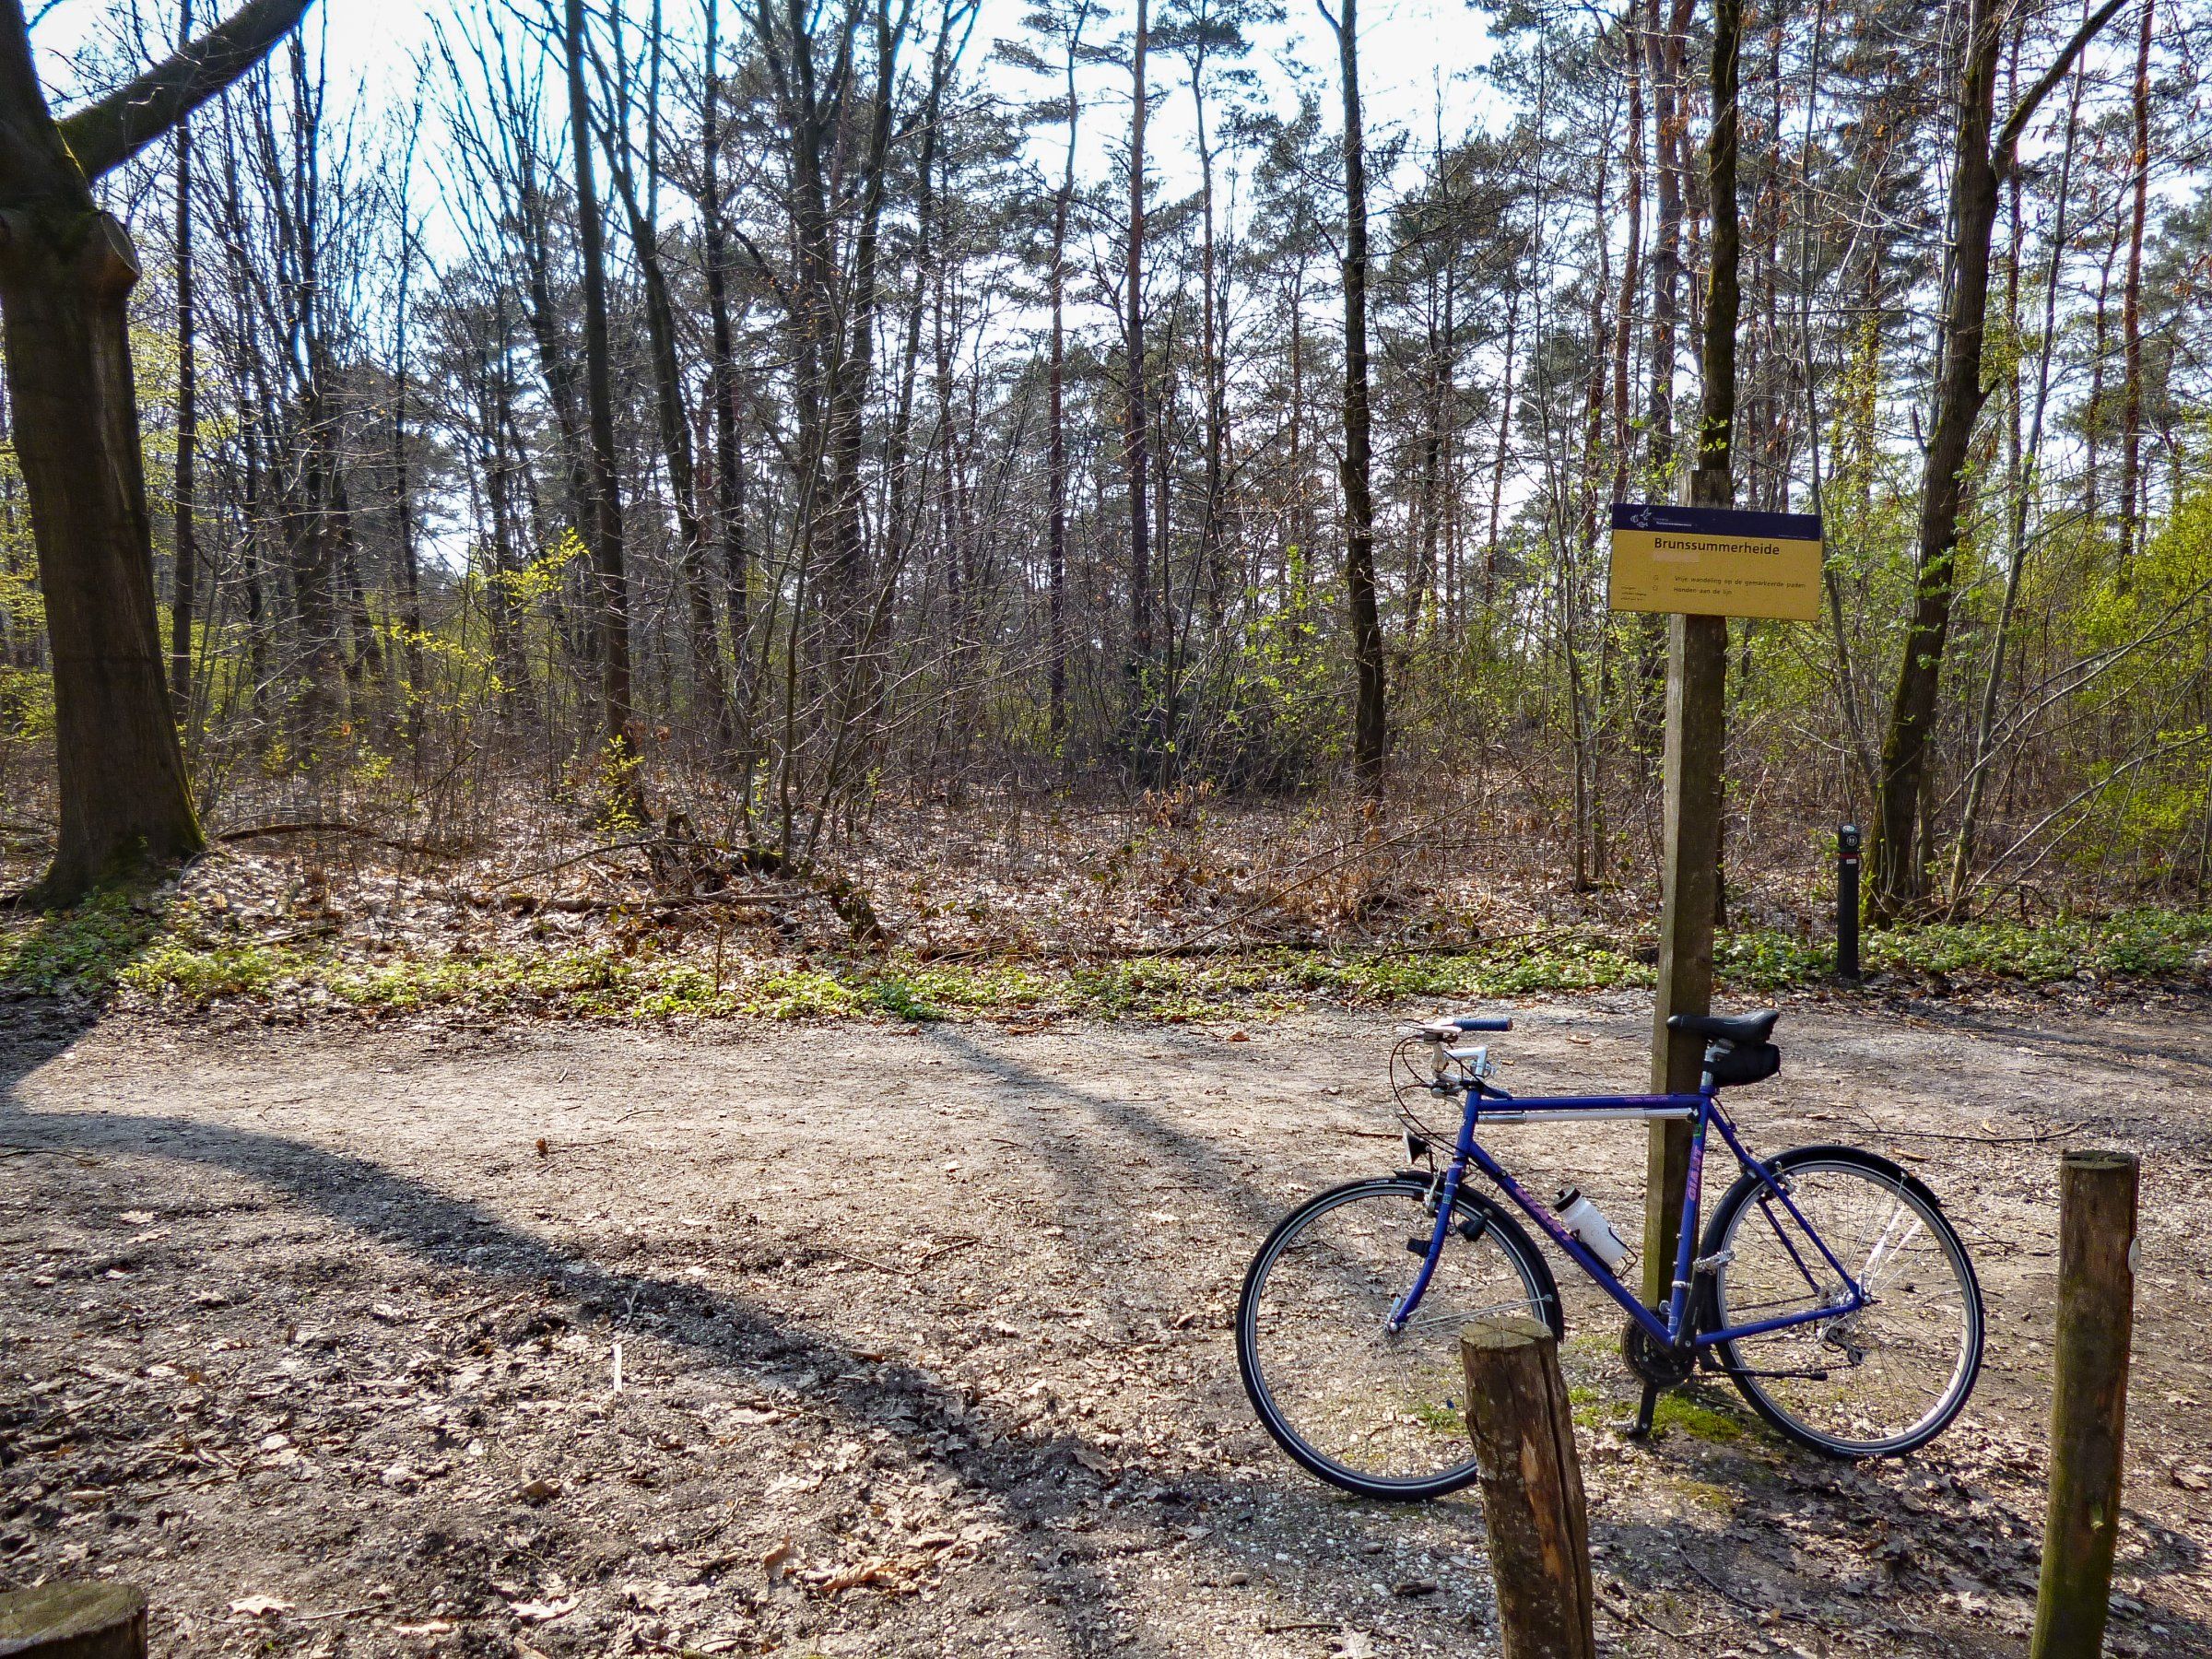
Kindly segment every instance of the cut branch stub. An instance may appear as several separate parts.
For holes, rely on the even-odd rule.
[[[0,1595],[0,1659],[146,1659],[146,1601],[143,1592],[131,1585],[107,1582],[79,1582],[49,1584]]]

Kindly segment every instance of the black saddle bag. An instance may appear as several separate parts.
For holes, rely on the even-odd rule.
[[[1716,1043],[1709,1047],[1704,1057],[1705,1067],[1711,1071],[1715,1087],[1729,1087],[1755,1083],[1777,1074],[1781,1062],[1779,1048],[1770,1042],[1732,1046]]]

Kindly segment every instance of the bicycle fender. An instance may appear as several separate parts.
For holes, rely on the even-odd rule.
[[[1841,1156],[1872,1167],[1932,1206],[1941,1210],[1941,1202],[1932,1189],[1909,1170],[1889,1159],[1863,1147],[1836,1144],[1821,1143],[1792,1148],[1768,1161],[1768,1167],[1779,1172],[1799,1163],[1818,1159]]]
[[[1828,1159],[1840,1159],[1870,1168],[1899,1184],[1940,1212],[1942,1206],[1932,1189],[1908,1170],[1890,1159],[1863,1147],[1823,1142],[1792,1148],[1763,1161],[1764,1167],[1779,1175],[1806,1162]],[[1748,1194],[1763,1186],[1753,1174],[1740,1174],[1707,1216],[1700,1247],[1700,1255],[1712,1255],[1722,1248],[1722,1230],[1724,1220]],[[1702,1313],[1689,1322],[1691,1330],[1709,1330],[1712,1314],[1709,1268],[1693,1271],[1693,1303],[1698,1301],[1698,1288],[1709,1290],[1702,1300]]]

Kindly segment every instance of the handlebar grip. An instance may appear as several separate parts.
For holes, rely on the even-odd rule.
[[[1512,1030],[1512,1020],[1509,1018],[1460,1017],[1452,1019],[1448,1022],[1460,1030],[1469,1032],[1505,1032]]]

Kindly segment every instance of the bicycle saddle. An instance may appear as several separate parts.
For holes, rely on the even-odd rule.
[[[1668,1030],[1701,1035],[1712,1040],[1736,1044],[1756,1044],[1767,1042],[1779,1018],[1779,1010],[1769,1010],[1759,1013],[1734,1017],[1679,1015],[1669,1017]]]

